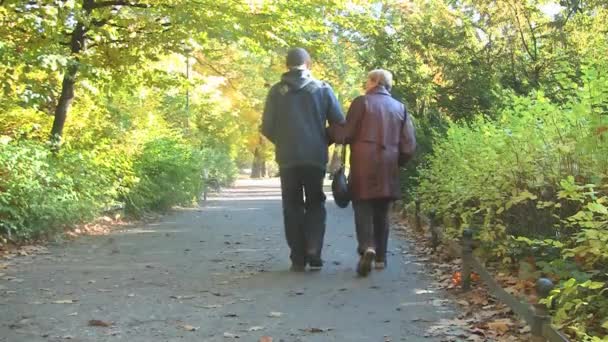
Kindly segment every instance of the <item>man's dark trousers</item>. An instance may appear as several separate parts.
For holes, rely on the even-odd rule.
[[[295,166],[286,168],[281,168],[280,172],[284,221],[286,238],[291,251],[291,260],[294,265],[305,266],[307,262],[320,261],[324,238],[326,217],[325,201],[326,197],[323,191],[323,182],[326,170],[313,166]]]

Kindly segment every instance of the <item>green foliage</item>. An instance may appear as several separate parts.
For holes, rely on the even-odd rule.
[[[67,147],[56,155],[50,153],[47,145],[25,141],[0,142],[0,144],[0,232],[17,240],[22,239],[36,238],[73,224],[94,218],[101,210],[112,203],[117,190],[113,185],[108,173],[104,166],[97,163],[95,155]]]
[[[234,160],[230,158],[226,152],[216,149],[205,148],[201,150],[202,160],[202,165],[204,184],[205,188],[212,190],[215,187],[219,186],[224,187],[231,186],[238,176],[238,169]]]
[[[602,336],[606,333],[598,327],[602,322],[582,317],[605,317],[608,302],[601,301],[596,287],[586,285],[606,282],[608,271],[608,165],[606,158],[608,145],[606,109],[608,102],[608,69],[605,64],[584,69],[583,85],[576,97],[570,97],[566,103],[556,104],[539,92],[528,97],[510,96],[496,121],[480,117],[468,124],[451,123],[445,137],[438,137],[427,167],[422,170],[417,192],[427,210],[436,209],[444,218],[448,235],[454,237],[459,236],[464,227],[473,226],[487,256],[509,263],[515,262],[521,257],[534,256],[542,269],[557,280],[576,276],[557,293],[557,322],[565,325],[579,336]],[[571,282],[582,282],[575,287]]]
[[[202,154],[176,138],[167,137],[153,140],[144,145],[143,151],[134,164],[134,172],[138,181],[126,196],[126,208],[129,213],[139,215],[148,210],[166,211],[175,205],[189,205],[196,201],[203,189],[202,166]]]
[[[560,284],[559,288],[555,290],[545,299],[540,302],[556,308],[554,315],[554,320],[557,325],[564,328],[576,336],[577,341],[594,342],[606,341],[599,336],[608,336],[608,327],[606,323],[606,317],[608,317],[608,297],[605,296],[608,291],[605,282],[601,282],[589,280],[583,281],[578,281],[574,278],[570,278]]]

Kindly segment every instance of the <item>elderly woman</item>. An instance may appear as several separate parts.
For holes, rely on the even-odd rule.
[[[390,96],[390,90],[392,86],[392,74],[385,70],[373,70],[368,75],[365,95],[355,98],[351,105],[345,122],[329,127],[330,135],[336,143],[349,144],[351,149],[349,185],[355,216],[355,221],[360,258],[357,268],[358,275],[368,276],[374,262],[377,269],[384,269],[386,265],[387,245],[389,233],[389,220],[388,216],[391,203],[401,197],[399,168],[414,156],[416,145],[414,127],[404,105]]]

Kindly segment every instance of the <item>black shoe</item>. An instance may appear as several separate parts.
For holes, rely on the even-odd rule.
[[[309,258],[308,263],[309,266],[311,270],[320,270],[323,266],[323,262],[321,258],[315,257],[313,258]]]
[[[297,264],[293,263],[292,264],[290,268],[291,273],[292,272],[296,272],[300,273],[301,272],[305,272],[305,265],[301,264]]]
[[[360,276],[365,277],[368,275],[371,270],[372,266],[372,262],[373,262],[376,256],[375,250],[371,248],[368,248],[363,254],[361,257],[357,267],[357,272]]]

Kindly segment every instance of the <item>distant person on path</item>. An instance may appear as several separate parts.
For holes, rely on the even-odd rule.
[[[262,134],[275,145],[277,162],[280,168],[283,211],[286,238],[291,251],[292,271],[304,271],[307,264],[313,269],[319,269],[324,265],[321,256],[325,232],[326,213],[323,186],[326,166],[328,162],[328,137],[326,131],[327,123],[339,123],[344,121],[343,113],[332,89],[327,83],[314,79],[310,71],[312,60],[307,51],[301,48],[294,48],[288,52],[286,60],[287,72],[283,74],[280,82],[272,86],[267,97],[263,115]]]
[[[386,265],[387,247],[389,232],[389,210],[392,202],[401,197],[400,178],[399,168],[414,156],[416,145],[414,127],[406,109],[403,104],[391,97],[392,73],[380,69],[369,72],[366,84],[366,94],[354,99],[349,109],[345,122],[340,125],[334,125],[329,129],[334,142],[349,144],[351,149],[349,183],[349,189],[352,199],[360,259],[357,268],[358,275],[367,276],[374,261],[376,269],[384,269]]]

